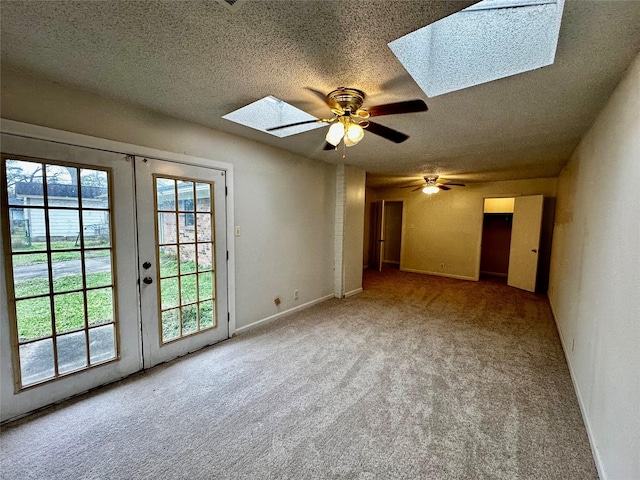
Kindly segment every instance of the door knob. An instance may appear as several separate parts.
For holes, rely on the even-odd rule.
[[[145,269],[149,269],[151,267],[151,263],[148,261],[147,261],[143,263],[143,268]]]
[[[153,283],[153,279],[150,277],[146,277],[143,279],[143,283],[147,284],[148,285]]]

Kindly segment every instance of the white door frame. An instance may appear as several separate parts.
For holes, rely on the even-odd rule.
[[[233,164],[216,160],[196,157],[85,135],[3,119],[0,119],[0,131],[5,134],[52,142],[65,145],[81,147],[127,155],[148,157],[202,167],[215,168],[219,170],[224,170],[227,180],[227,193],[225,209],[226,215],[226,230],[227,248],[229,255],[227,262],[227,299],[229,314],[229,338],[236,332],[235,282],[234,213]],[[25,402],[23,406],[6,412],[3,407],[1,422],[17,417],[44,405],[38,405]],[[4,261],[0,267],[0,311],[7,312],[8,306],[4,270]],[[70,392],[64,388],[64,379],[52,382],[46,385],[57,392],[58,401],[80,392]],[[5,373],[6,364],[2,368],[3,378],[8,373],[13,385],[13,379],[12,368],[10,363]],[[135,256],[139,258],[139,252],[135,251]],[[5,319],[2,324],[9,324]],[[8,335],[1,336],[8,339]],[[137,267],[137,261],[133,265]]]

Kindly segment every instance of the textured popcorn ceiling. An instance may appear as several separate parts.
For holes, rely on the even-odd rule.
[[[386,45],[393,41],[470,6],[474,1],[412,0],[244,0],[233,10],[214,0],[120,1],[73,1],[3,0],[1,11],[2,71],[18,70],[110,98],[197,123],[328,162],[342,163],[342,152],[323,151],[324,127],[282,138],[223,119],[224,115],[271,95],[321,119],[331,112],[309,88],[326,93],[339,86],[357,87],[368,93],[365,106],[417,98],[427,101],[429,112],[379,117],[377,122],[411,135],[408,141],[398,145],[371,134],[347,152],[346,162],[371,172],[370,183],[386,184],[385,176],[396,175],[395,182],[429,173],[466,181],[481,181],[556,176],[640,49],[640,1],[608,1],[566,0],[554,65],[428,98]]]
[[[554,61],[563,8],[564,0],[542,2],[535,0],[528,2],[521,0],[486,0],[389,43],[390,48],[423,91],[430,97],[477,85],[549,65]]]

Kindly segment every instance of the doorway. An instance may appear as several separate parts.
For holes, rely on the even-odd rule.
[[[226,171],[54,142],[2,134],[3,151],[2,160],[2,227],[0,275],[7,281],[0,292],[0,305],[7,313],[0,323],[2,378],[2,421],[9,419],[225,339],[229,336],[229,288],[227,261]]]
[[[539,253],[541,233],[544,199],[543,195],[526,196],[503,198],[485,198],[483,209],[483,228],[479,272],[484,278],[501,279],[505,278],[508,285],[532,292],[536,291],[538,276]]]
[[[481,279],[490,279],[494,281],[500,281],[506,284],[508,274],[512,224],[513,218],[513,213],[484,213],[483,224],[481,254],[480,273]]]
[[[399,269],[400,267],[402,242],[402,233],[403,201],[392,201],[378,200],[375,205],[375,225],[373,231],[373,237],[371,242],[374,246],[373,253],[374,257],[370,263],[376,269],[381,271],[384,266]]]
[[[394,268],[399,268],[400,264],[401,254],[402,218],[403,203],[399,201],[389,201],[385,203],[385,209],[384,214],[385,218],[384,225],[384,250],[383,263]]]

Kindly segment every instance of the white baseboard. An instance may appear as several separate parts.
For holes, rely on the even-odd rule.
[[[344,298],[346,298],[362,293],[363,289],[361,286],[360,288],[353,290],[344,294]]]
[[[303,304],[287,310],[270,316],[254,322],[250,324],[236,329],[230,336],[232,336],[246,332],[261,325],[271,322],[286,315],[300,311],[333,298],[336,296],[332,293],[332,294],[324,296],[312,301]]]
[[[600,454],[595,441],[589,418],[586,414],[585,406],[580,389],[576,381],[576,379],[570,356],[567,353],[568,351],[564,336],[557,319],[551,298],[547,295],[552,314],[559,336],[563,350],[564,355],[569,369],[570,376],[576,395],[584,424],[586,429],[587,435],[598,474],[599,478],[602,480],[608,480]]]
[[[441,272],[426,271],[422,270],[413,269],[405,268],[401,267],[400,270],[406,272],[424,274],[451,278],[472,281],[477,281],[478,279],[474,277],[459,275],[449,274]]]

